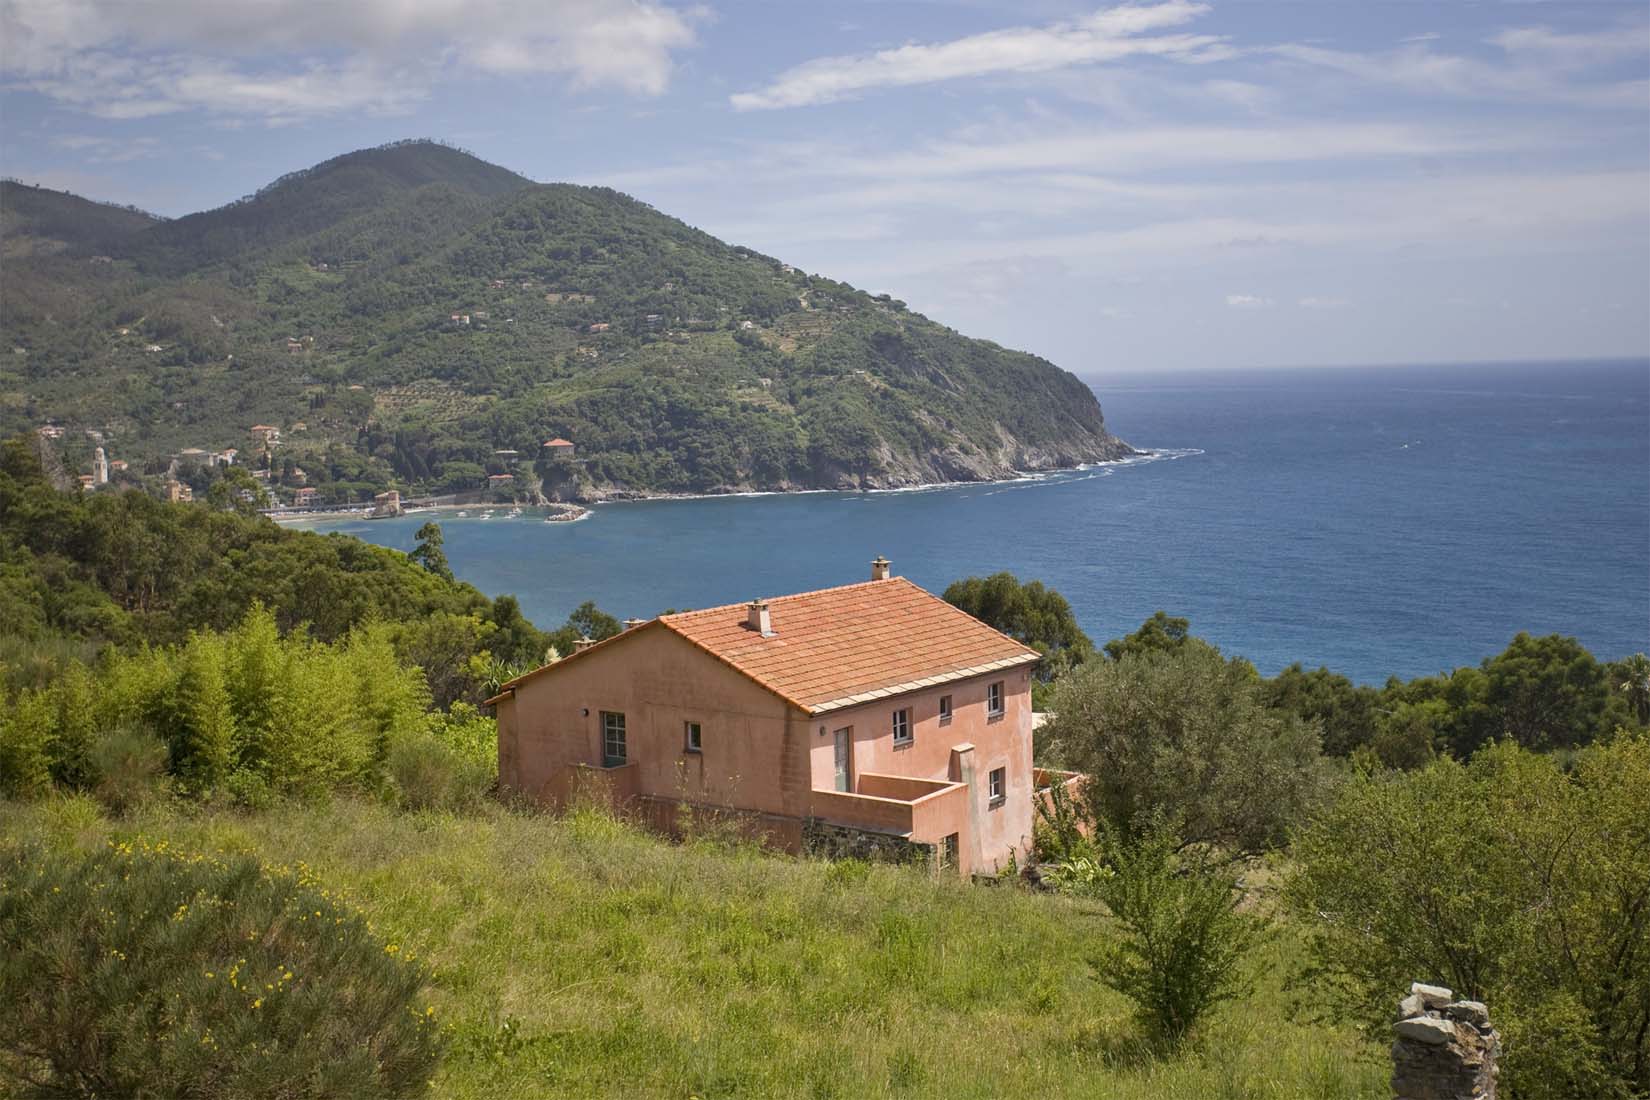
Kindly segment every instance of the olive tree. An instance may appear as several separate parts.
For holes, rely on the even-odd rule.
[[[1126,836],[1138,834],[1146,821],[1156,821],[1180,838],[1181,846],[1216,845],[1235,855],[1262,851],[1283,841],[1289,829],[1321,796],[1327,780],[1316,726],[1296,716],[1264,705],[1261,681],[1247,661],[1226,661],[1215,647],[1194,639],[1172,648],[1134,651],[1115,661],[1090,662],[1055,684],[1050,721],[1039,731],[1044,759],[1088,774],[1082,801],[1090,818]]]

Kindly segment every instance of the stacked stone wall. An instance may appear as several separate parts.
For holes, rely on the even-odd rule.
[[[1392,1055],[1392,1088],[1396,1100],[1495,1100],[1500,1046],[1499,1034],[1491,1024],[1486,1006],[1480,1002],[1456,999],[1449,988],[1416,983],[1400,1004]]]
[[[802,823],[802,844],[804,853],[811,856],[835,859],[852,858],[875,862],[933,864],[937,857],[936,845],[914,841],[903,835],[860,828],[809,818]]]

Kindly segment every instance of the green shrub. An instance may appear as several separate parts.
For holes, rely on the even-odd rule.
[[[91,758],[97,723],[91,679],[85,667],[77,662],[71,662],[50,691],[56,707],[47,748],[53,780],[62,785],[77,788],[89,787],[96,777]]]
[[[37,1094],[95,1096],[397,1097],[423,1094],[441,1052],[433,1011],[418,1002],[424,972],[374,937],[364,919],[320,890],[305,870],[263,869],[252,859],[187,856],[139,839],[75,859],[17,847],[0,854],[0,973],[0,1075]]]
[[[6,712],[0,714],[0,793],[14,797],[30,797],[46,792],[51,783],[49,747],[53,722],[51,697],[48,692],[25,690],[9,705],[0,697],[0,706],[6,707]]]
[[[91,752],[91,763],[95,773],[92,792],[116,816],[124,815],[161,795],[164,790],[167,750],[165,744],[148,731],[138,728],[124,727],[106,734],[95,743]]]
[[[1217,1003],[1245,995],[1250,987],[1243,961],[1263,930],[1259,920],[1237,910],[1241,894],[1225,865],[1177,853],[1173,836],[1158,830],[1123,841],[1107,838],[1108,867],[1095,868],[1080,860],[1067,875],[1067,884],[1104,902],[1118,922],[1118,937],[1106,941],[1094,960],[1100,980],[1135,1002],[1137,1018],[1150,1038],[1169,1047],[1179,1044]]]
[[[276,796],[270,784],[261,773],[243,767],[231,773],[225,784],[225,789],[233,804],[244,809],[256,811],[268,809],[275,804]]]
[[[432,734],[421,734],[396,743],[390,750],[388,768],[401,804],[410,809],[468,810],[480,804],[496,778],[496,759],[491,766]]]

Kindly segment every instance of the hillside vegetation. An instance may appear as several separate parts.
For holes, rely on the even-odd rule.
[[[493,809],[469,818],[399,814],[351,801],[280,808],[253,816],[155,809],[115,825],[88,800],[73,797],[28,806],[0,803],[0,834],[83,850],[142,836],[183,851],[248,853],[273,864],[302,858],[309,874],[360,906],[380,937],[432,966],[431,1001],[449,1044],[431,1093],[447,1097],[629,1096],[878,1097],[1104,1096],[1127,1100],[1380,1098],[1386,1095],[1384,1050],[1350,1032],[1292,1020],[1281,984],[1285,946],[1276,944],[1258,997],[1215,1016],[1203,1047],[1168,1060],[1155,1059],[1136,1036],[1126,1002],[1099,983],[1087,959],[1109,924],[1099,905],[1055,896],[964,886],[909,869],[785,860],[703,841],[673,846],[591,813],[560,820]]]
[[[20,255],[5,266],[1,326],[9,355],[0,360],[0,431],[56,421],[105,433],[110,451],[157,476],[181,448],[249,447],[246,429],[261,421],[285,428],[273,485],[291,485],[298,465],[326,500],[354,499],[373,486],[437,492],[479,489],[488,474],[513,473],[516,488],[563,500],[664,492],[879,486],[987,478],[1120,457],[1129,449],[1108,433],[1098,401],[1077,378],[1040,358],[968,338],[882,298],[719,240],[611,189],[534,183],[443,145],[416,141],[341,156],[215,211],[58,241],[51,254]],[[94,206],[71,196],[5,184],[6,245]],[[540,461],[541,443],[557,435],[577,442],[576,460]]]

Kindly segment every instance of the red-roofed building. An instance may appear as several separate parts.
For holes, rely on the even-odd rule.
[[[545,442],[541,449],[547,452],[554,458],[570,458],[574,456],[575,446],[570,440],[558,437]]]
[[[870,582],[630,622],[624,632],[508,682],[497,697],[501,785],[558,808],[591,793],[670,830],[683,806],[734,813],[756,831],[789,850],[893,858],[928,857],[966,873],[988,873],[1030,847],[1038,774],[1032,766],[1030,671],[1039,654],[902,578],[888,576],[888,562],[878,558]]]

